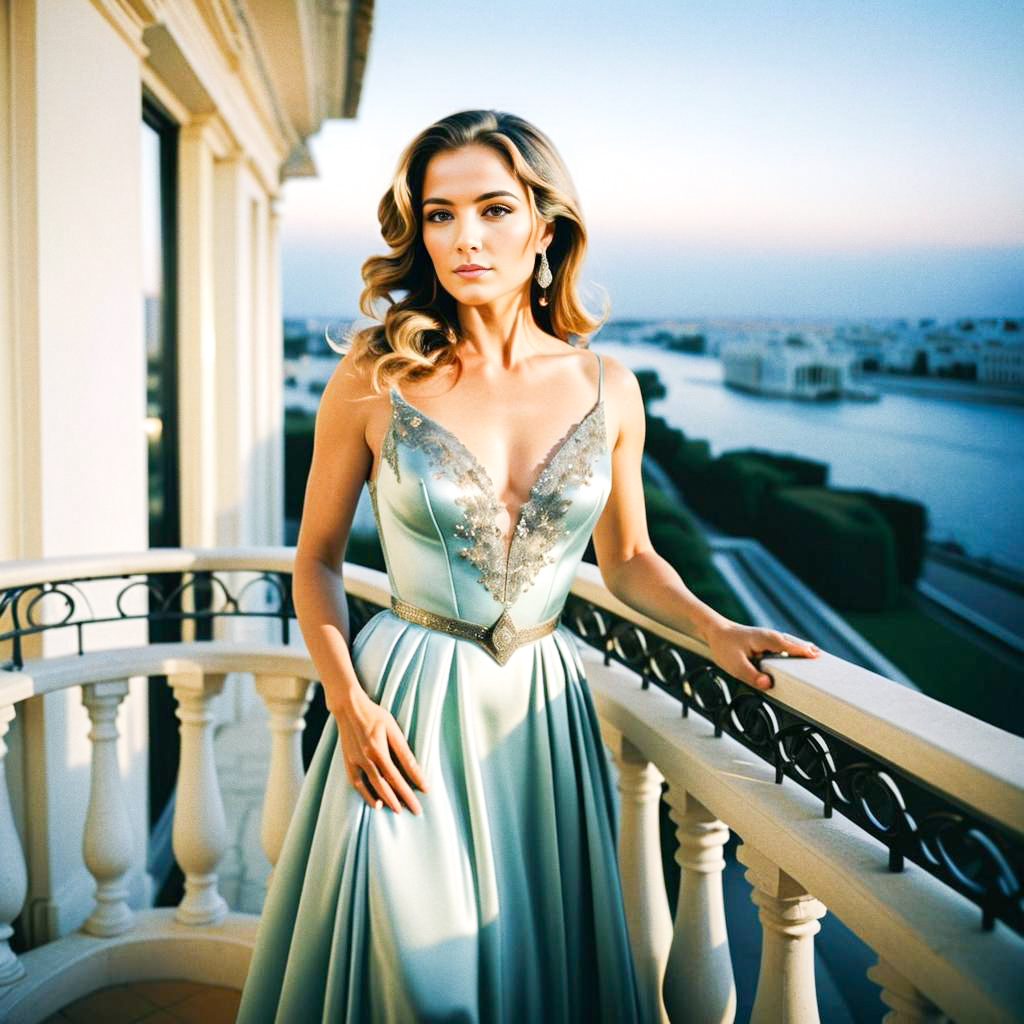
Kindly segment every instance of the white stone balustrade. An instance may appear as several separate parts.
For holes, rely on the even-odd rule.
[[[10,939],[13,934],[12,923],[20,912],[27,894],[27,874],[25,860],[13,816],[6,777],[6,756],[9,749],[4,739],[15,716],[15,708],[11,706],[0,706],[0,991],[25,976],[25,968],[10,948]]]
[[[882,958],[868,970],[868,976],[881,987],[881,1000],[891,1009],[883,1019],[883,1024],[943,1024],[949,1019],[911,983]]]
[[[722,875],[725,865],[723,850],[729,838],[729,828],[679,784],[670,781],[667,798],[678,841],[676,860],[681,870],[679,894],[675,916],[675,929],[663,988],[665,1005],[672,1021],[691,1021],[695,1024],[728,1024],[735,1019],[736,994],[723,902]]]
[[[83,856],[87,868],[96,880],[96,907],[83,926],[85,931],[98,936],[118,935],[130,929],[135,919],[127,901],[128,891],[126,876],[132,862],[132,831],[126,796],[117,761],[117,712],[129,689],[127,681],[109,681],[87,684],[82,687],[82,698],[93,724],[89,737],[92,742],[92,773],[84,833]]]
[[[621,812],[618,854],[627,920],[638,981],[642,995],[647,1000],[650,1019],[669,1020],[660,988],[672,938],[672,919],[667,901],[661,853],[659,807],[664,777],[656,767],[644,758],[621,733],[610,736],[609,745],[616,759]]]
[[[268,780],[263,806],[261,830],[261,845],[271,865],[276,865],[304,777],[301,744],[301,734],[305,726],[304,717],[312,696],[312,686],[307,680],[292,676],[261,675],[256,678],[255,685],[269,712],[269,725],[272,741]],[[269,889],[273,876],[273,868],[265,885]]]
[[[216,869],[227,848],[227,829],[222,799],[216,773],[213,738],[215,719],[211,701],[223,691],[224,674],[175,673],[168,679],[178,703],[176,713],[180,721],[180,755],[173,828],[173,847],[176,859],[185,876],[185,893],[175,916],[184,924],[203,925],[218,923],[228,914],[228,905],[218,891]]]
[[[102,985],[148,977],[176,977],[240,987],[245,977],[259,918],[227,911],[216,880],[227,839],[214,759],[212,704],[228,673],[249,672],[269,712],[269,764],[260,835],[268,860],[276,863],[303,778],[300,740],[316,672],[302,646],[212,641],[124,648],[36,660],[19,671],[0,672],[0,1021],[35,1024],[66,1003]],[[695,713],[684,719],[676,700],[654,686],[644,692],[635,673],[580,644],[604,737],[618,765],[621,806],[619,860],[634,960],[654,1017],[689,1024],[725,1024],[736,1015],[736,998],[722,892],[723,851],[731,829],[743,840],[739,849],[764,931],[753,1022],[817,1022],[812,945],[826,906],[878,954],[879,962],[868,971],[894,1024],[931,1021],[1015,1022],[1024,1003],[1024,939],[1002,924],[983,932],[980,909],[909,861],[903,873],[888,872],[885,848],[839,812],[826,820],[819,799],[790,780],[776,786],[772,767]],[[774,660],[772,699],[886,760],[1012,831],[1024,832],[1024,741],[826,654],[817,660]],[[7,944],[28,892],[26,866],[7,790],[4,737],[21,703],[33,697],[78,686],[91,723],[91,791],[82,838],[83,864],[97,882],[95,903],[79,931],[15,956]],[[181,756],[173,832],[173,849],[186,878],[186,892],[179,908],[131,908],[122,884],[131,842],[116,756],[117,716],[130,677],[167,675],[178,702]],[[161,549],[129,558],[111,556],[0,567],[0,590],[26,582],[153,572],[290,570],[294,551],[200,552]],[[702,644],[631,612],[605,590],[594,567],[582,566],[573,589],[578,595],[698,654],[708,655]],[[680,894],[676,908],[668,907],[660,861],[659,805],[663,781],[679,844]],[[390,596],[383,573],[346,565],[346,585],[352,594],[383,606]]]
[[[815,985],[813,937],[820,929],[819,919],[827,912],[825,906],[763,854],[744,843],[737,852],[738,861],[747,866],[746,878],[752,885],[751,898],[759,909],[759,918],[762,925],[762,950],[755,1001],[750,1020],[751,1024],[818,1024],[819,1020]]]

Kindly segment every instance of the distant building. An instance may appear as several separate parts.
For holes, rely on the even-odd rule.
[[[864,389],[854,388],[849,378],[854,354],[849,348],[828,344],[817,335],[788,334],[785,338],[771,337],[723,345],[721,357],[726,385],[766,395],[807,399],[836,399],[851,391],[857,391],[856,397],[875,397]]]
[[[978,356],[977,370],[978,380],[985,383],[998,384],[1024,385],[1024,345],[1019,342],[1012,346],[999,346],[990,342],[981,349]]]

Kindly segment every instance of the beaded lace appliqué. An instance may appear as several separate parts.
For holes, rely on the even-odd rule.
[[[554,561],[550,553],[558,538],[566,532],[563,521],[572,501],[563,495],[570,486],[586,484],[592,476],[594,459],[607,443],[603,398],[556,445],[542,467],[521,510],[506,553],[505,538],[495,519],[504,510],[488,473],[455,434],[407,403],[395,388],[390,389],[394,416],[380,451],[399,480],[397,441],[425,451],[435,466],[435,478],[451,478],[461,492],[456,501],[464,510],[463,518],[454,527],[455,534],[469,544],[457,552],[480,571],[479,580],[493,596],[507,608],[533,583],[540,569]]]

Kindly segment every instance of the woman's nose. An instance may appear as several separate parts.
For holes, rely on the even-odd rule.
[[[478,251],[480,247],[478,228],[478,224],[471,219],[462,219],[456,235],[457,241],[456,247],[459,252],[466,253],[472,250]]]

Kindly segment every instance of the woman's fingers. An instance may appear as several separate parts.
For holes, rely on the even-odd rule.
[[[391,760],[389,752],[377,752],[377,761],[365,769],[371,784],[397,814],[402,810],[395,793],[397,792],[414,813],[420,814],[422,809],[418,802],[412,789]]]
[[[423,771],[415,757],[405,735],[392,717],[389,723],[389,737],[395,753],[401,765],[407,773],[424,793],[427,789],[426,780]]]
[[[388,755],[387,760],[381,767],[384,774],[390,784],[398,793],[406,805],[416,814],[420,814],[422,809],[409,783],[402,775]]]
[[[810,642],[781,631],[749,626],[727,621],[722,627],[710,631],[709,644],[713,660],[736,679],[755,688],[765,690],[774,686],[770,675],[761,669],[760,662],[763,657],[781,653],[785,656],[815,657],[822,653],[818,647]]]
[[[746,677],[744,681],[758,689],[768,689],[772,687],[773,681],[770,676],[760,669],[760,656],[754,656],[752,657],[745,655],[742,659]]]
[[[778,650],[782,650],[789,654],[801,656],[815,656],[820,653],[820,649],[812,642],[800,639],[789,633],[774,631],[770,634],[772,642],[776,644]]]
[[[403,809],[398,797],[418,816],[423,811],[412,788],[392,758],[392,746],[396,758],[422,790],[426,791],[425,778],[402,731],[390,711],[367,699],[355,706],[350,714],[335,714],[350,782],[369,804],[378,810],[383,802],[398,814]]]
[[[422,807],[416,797],[412,788],[397,769],[398,768],[392,768],[392,784],[398,791],[406,805],[417,815],[422,814]]]
[[[382,806],[382,801],[377,797],[370,793],[366,783],[362,777],[358,777],[353,784],[354,788],[362,795],[366,803],[375,809],[380,809]]]
[[[376,764],[371,761],[363,767],[363,771],[372,790],[396,813],[400,811],[400,804],[394,792]]]
[[[769,689],[773,684],[771,677],[760,668],[761,656],[782,652],[788,655],[810,657],[815,657],[822,652],[814,643],[796,637],[791,634],[774,630],[767,630],[763,635],[764,646],[743,659],[751,671],[747,681],[759,689]]]

